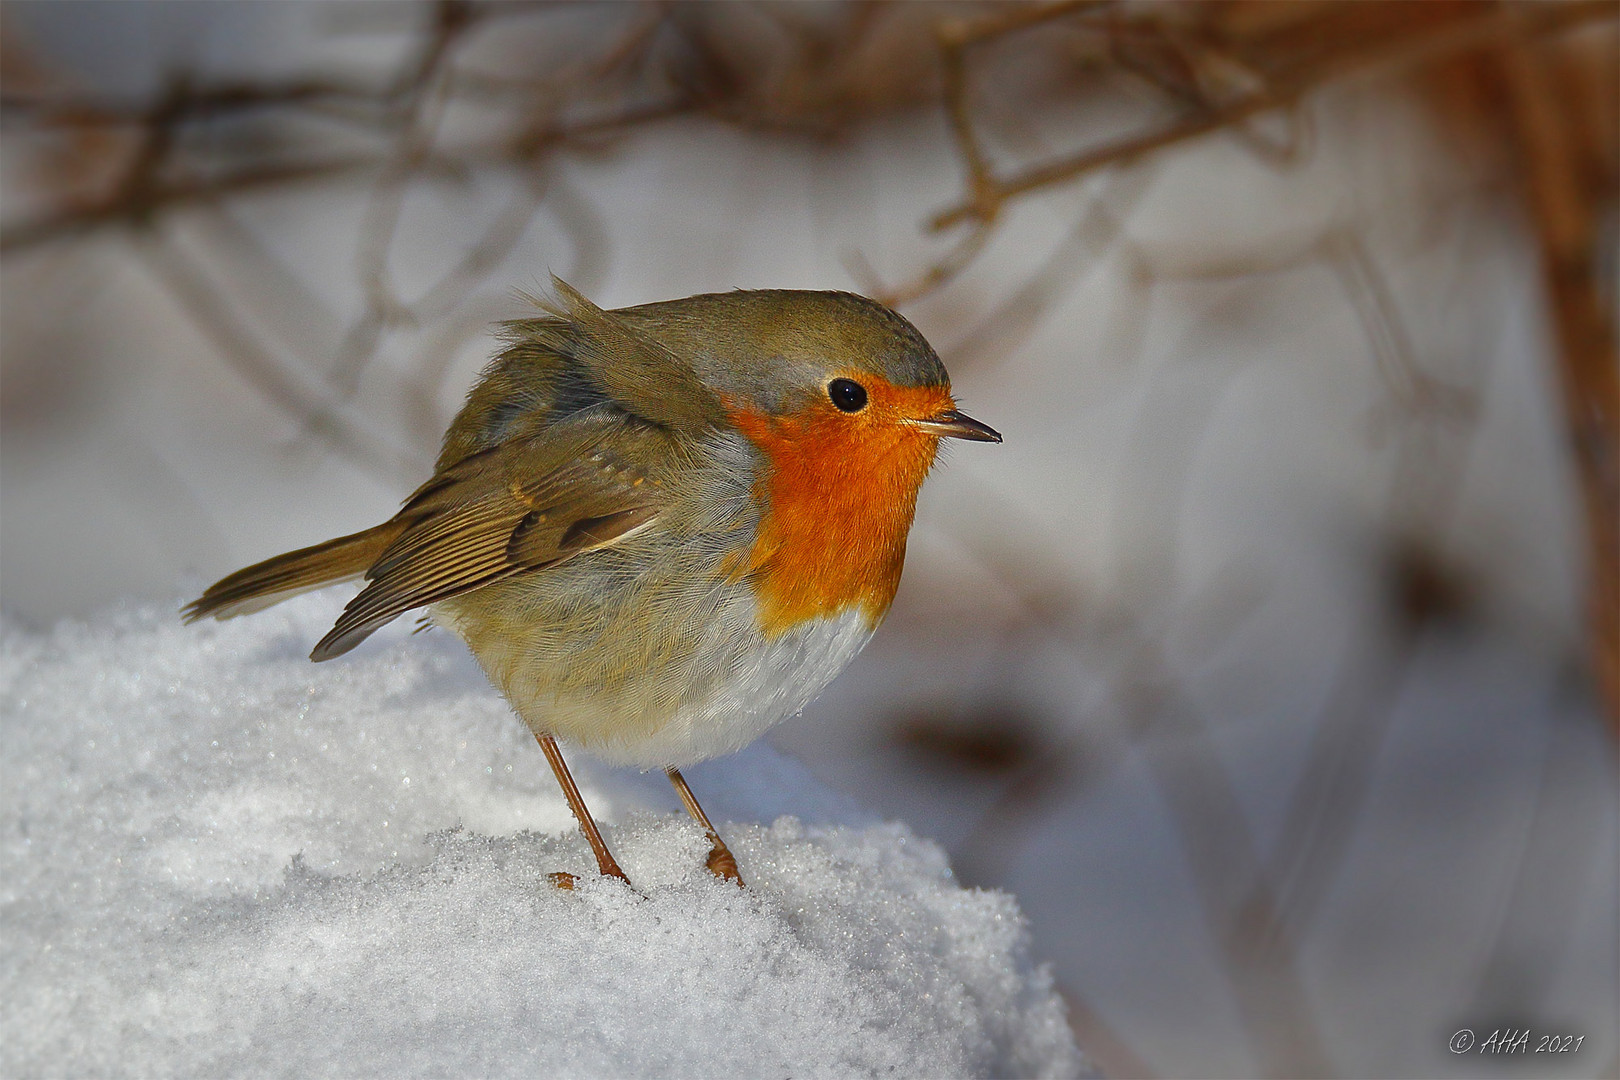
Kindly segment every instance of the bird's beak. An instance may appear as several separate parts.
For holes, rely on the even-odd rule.
[[[1003,441],[1002,436],[992,428],[954,409],[950,409],[930,418],[911,420],[914,425],[934,435],[976,441],[999,443]]]

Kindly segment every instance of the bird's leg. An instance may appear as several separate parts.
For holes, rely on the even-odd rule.
[[[740,887],[744,885],[735,858],[707,817],[680,772],[674,768],[668,768],[667,774],[688,813],[703,827],[711,842],[711,851],[706,861],[707,868],[717,876],[733,881]]]
[[[555,774],[567,801],[594,853],[602,875],[617,877],[629,885],[629,879],[617,863],[605,843],[580,794],[554,738],[549,735],[536,735],[538,740]],[[572,888],[572,878],[556,878],[559,885]]]

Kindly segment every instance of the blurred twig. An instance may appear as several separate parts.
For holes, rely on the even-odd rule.
[[[984,224],[993,220],[1002,196],[974,124],[967,68],[968,49],[1050,21],[1104,6],[1099,0],[1059,0],[1055,2],[1012,7],[975,18],[943,21],[937,29],[940,47],[945,112],[965,173],[974,217]]]
[[[961,202],[934,215],[929,224],[935,232],[965,221],[993,219],[1007,201],[1030,192],[1068,182],[1102,167],[1134,160],[1143,155],[1242,123],[1255,115],[1293,104],[1310,91],[1362,69],[1403,66],[1434,61],[1456,51],[1479,48],[1506,39],[1518,41],[1586,23],[1614,20],[1620,12],[1607,0],[1573,0],[1500,9],[1480,4],[1364,4],[1351,6],[1384,13],[1359,35],[1321,35],[1317,49],[1302,49],[1275,66],[1263,88],[1237,101],[1213,108],[1202,108],[1169,126],[1054,161],[1023,168],[1006,177],[992,176],[975,139],[959,140],[969,178],[969,192]],[[953,104],[953,116],[961,109]]]
[[[1593,669],[1612,723],[1620,730],[1620,359],[1617,355],[1612,296],[1605,296],[1599,272],[1603,201],[1612,212],[1616,201],[1613,146],[1603,147],[1601,104],[1574,90],[1546,50],[1513,47],[1495,53],[1508,106],[1507,116],[1540,244],[1544,279],[1559,347],[1558,375],[1586,519],[1587,604]],[[1609,5],[1610,18],[1620,15],[1620,8]],[[1601,160],[1606,148],[1612,160]]]
[[[228,297],[217,289],[209,273],[186,254],[181,245],[160,237],[139,247],[159,280],[167,286],[194,323],[218,343],[221,354],[259,392],[290,415],[306,418],[309,433],[371,468],[402,478],[410,477],[412,462],[399,450],[361,428],[353,420],[334,409],[329,395],[318,387],[311,387],[264,347],[237,316]]]

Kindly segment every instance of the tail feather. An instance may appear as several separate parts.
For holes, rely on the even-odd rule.
[[[181,610],[187,623],[206,617],[225,619],[257,611],[304,592],[362,576],[399,534],[403,526],[394,520],[367,530],[277,556],[235,572],[209,587],[202,596]]]

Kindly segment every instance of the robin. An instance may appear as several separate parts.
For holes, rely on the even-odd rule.
[[[540,303],[544,316],[505,323],[506,346],[482,375],[445,435],[433,475],[382,525],[266,560],[222,579],[183,611],[188,619],[233,617],[328,583],[360,578],[365,584],[310,655],[316,662],[343,655],[388,621],[419,607],[458,634],[540,743],[604,875],[628,880],[605,844],[567,768],[556,739],[563,738],[611,762],[665,770],[687,810],[709,834],[711,871],[742,884],[734,860],[678,769],[740,748],[804,706],[848,664],[875,632],[895,597],[918,492],[943,437],[1000,443],[999,433],[957,410],[942,361],[908,320],[875,301],[844,292],[771,290],[713,293],[606,312],[554,277],[557,303]]]

